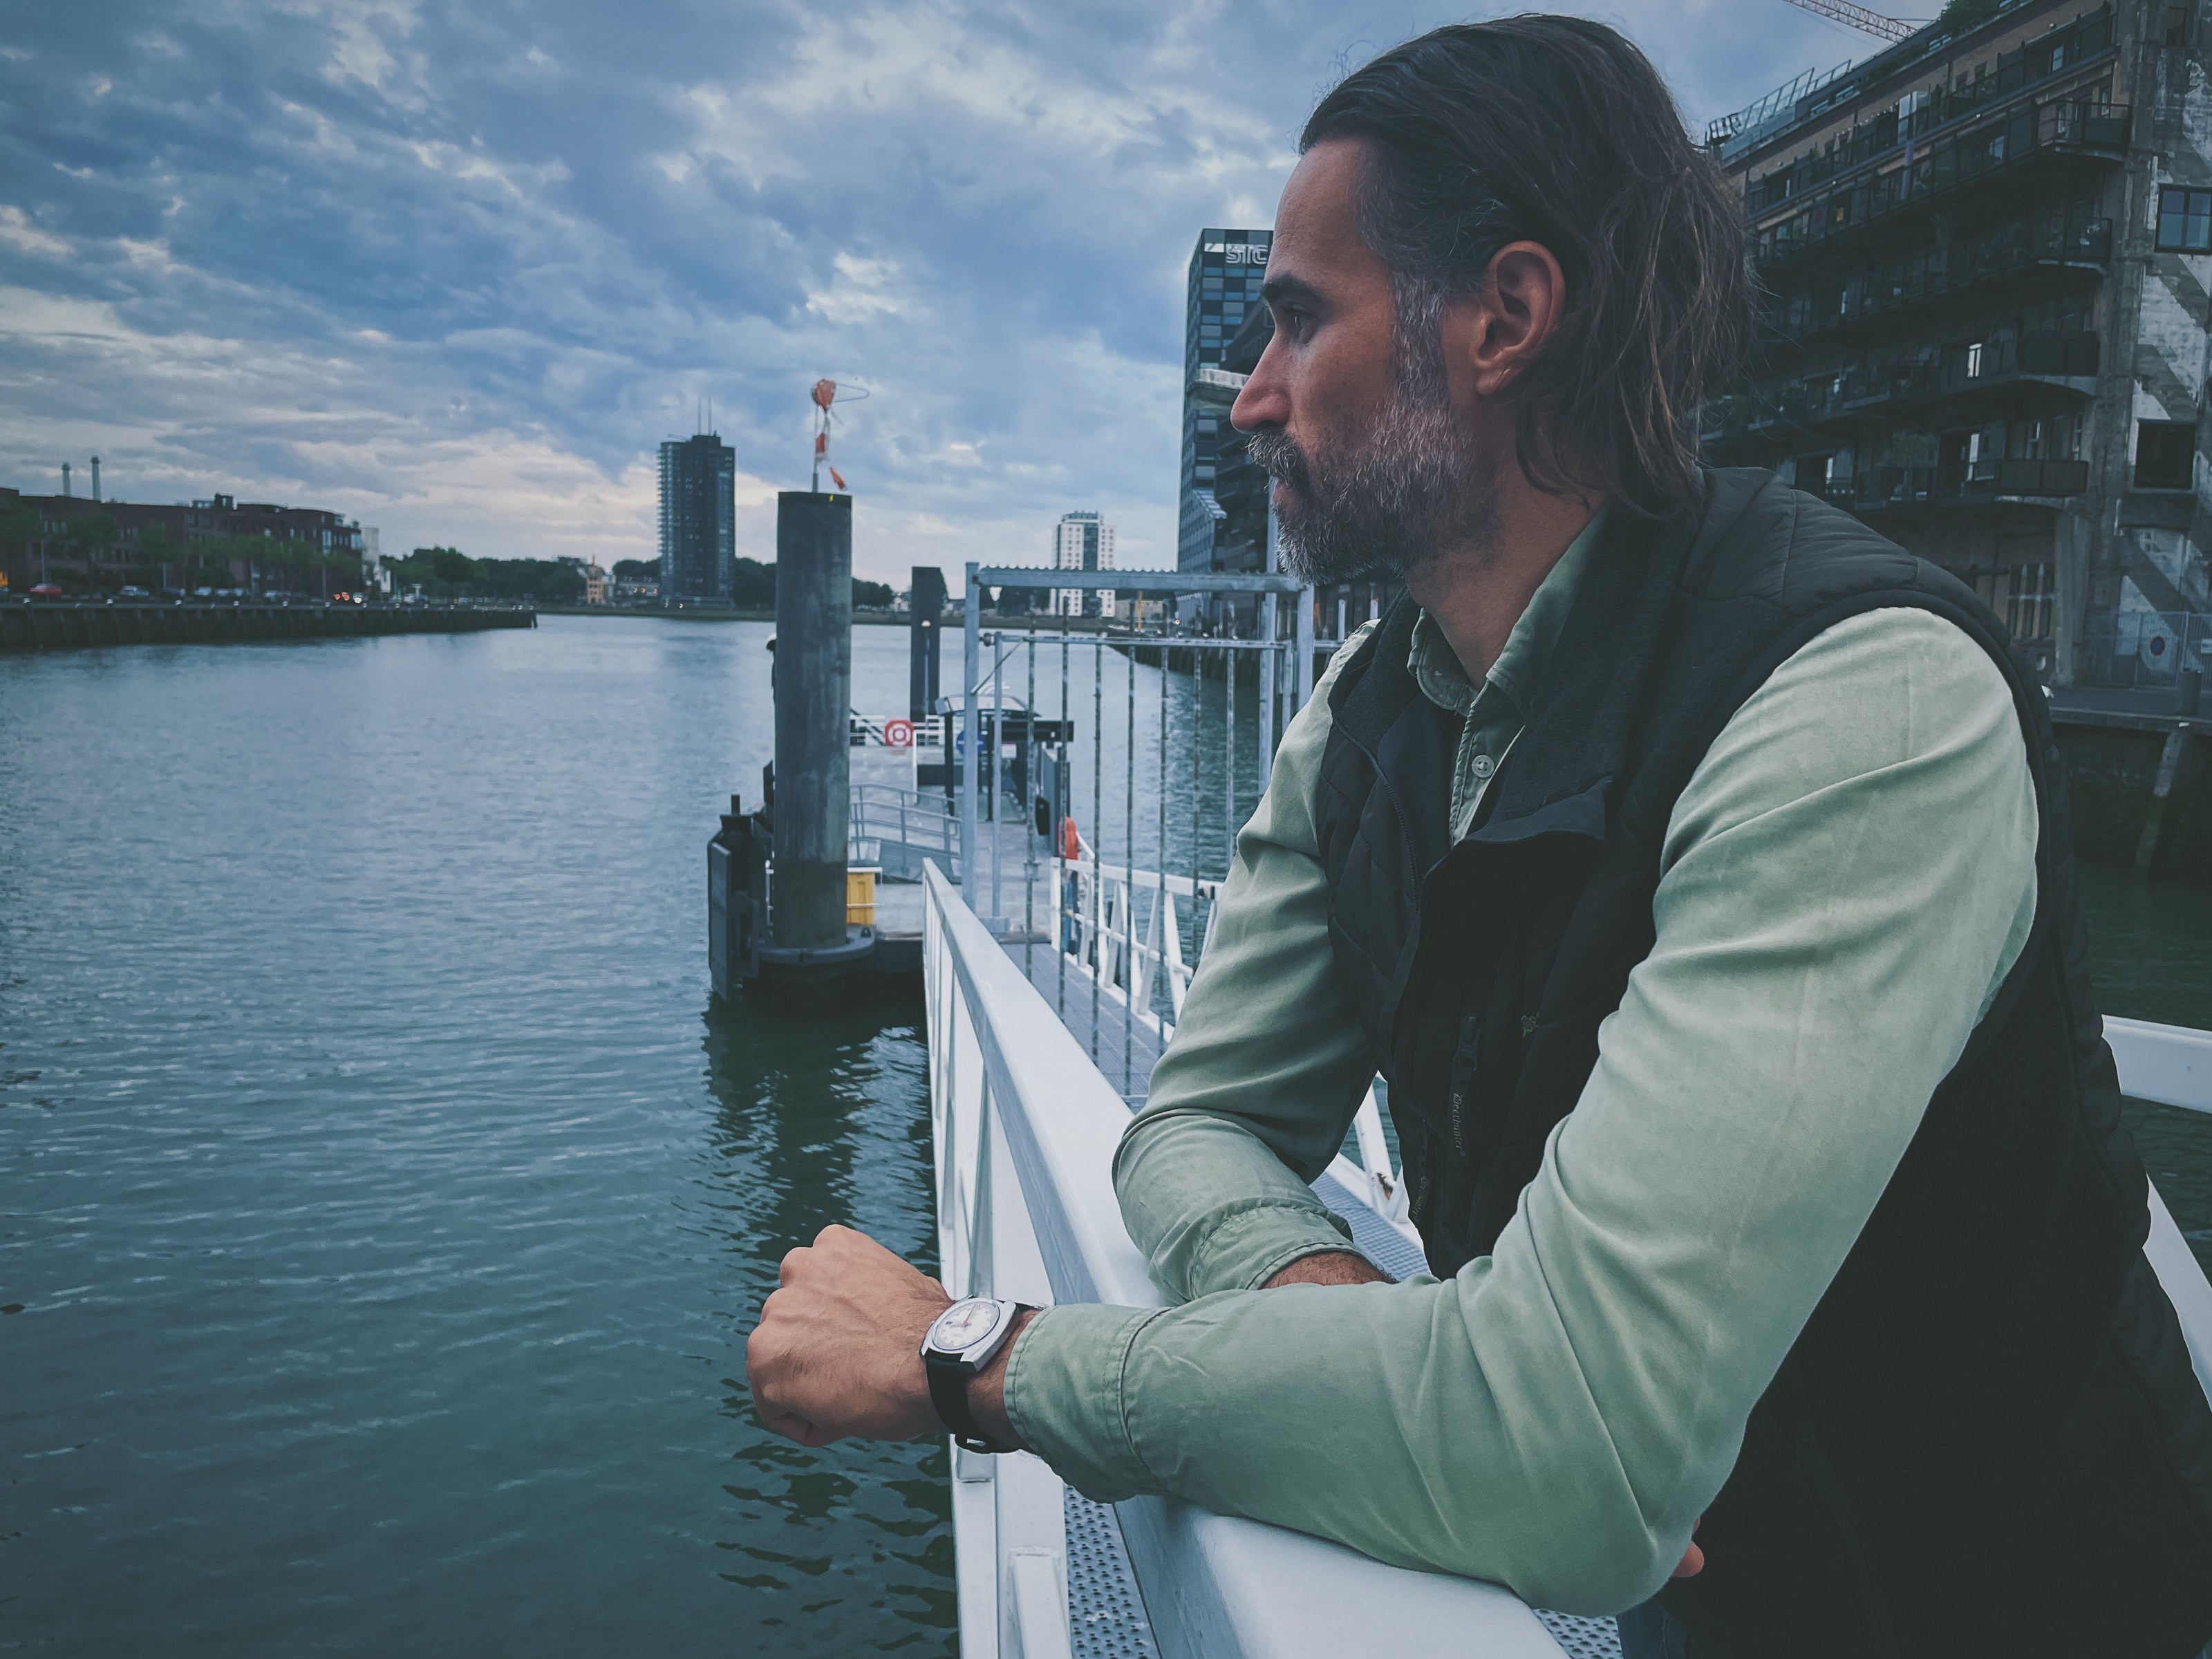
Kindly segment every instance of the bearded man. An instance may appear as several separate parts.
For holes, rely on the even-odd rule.
[[[1690,418],[1746,343],[1753,309],[1737,210],[1642,55],[1600,24],[1534,15],[1437,31],[1355,71],[1315,109],[1280,204],[1265,294],[1277,326],[1232,415],[1270,473],[1286,557],[1316,583],[1392,566],[1407,597],[1345,646],[1285,737],[1267,795],[1242,834],[1212,942],[1115,1171],[1127,1226],[1176,1307],[1030,1310],[968,1372],[916,1355],[944,1292],[860,1235],[836,1228],[788,1260],[748,1354],[763,1420],[805,1441],[954,1429],[1032,1450],[1094,1498],[1162,1491],[1337,1540],[1389,1562],[1499,1581],[1540,1607],[1618,1614],[1629,1656],[2194,1656],[2212,1631],[2212,1416],[2143,1245],[2148,1202],[2088,985],[2062,779],[2040,690],[1969,590],[1769,473],[1701,469]],[[1310,1189],[1379,1068],[1432,1274],[1389,1284]],[[939,1347],[957,1351],[994,1318],[963,1304]]]

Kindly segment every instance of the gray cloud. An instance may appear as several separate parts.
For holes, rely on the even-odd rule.
[[[483,554],[650,552],[653,445],[684,431],[706,396],[740,459],[744,550],[766,556],[774,490],[804,480],[807,386],[820,374],[869,386],[837,438],[838,463],[860,494],[859,562],[886,576],[915,562],[1035,561],[1059,512],[1097,506],[1118,521],[1127,562],[1171,562],[1183,264],[1200,224],[1268,222],[1304,109],[1342,67],[1448,15],[1433,6],[1362,15],[1318,3],[901,4],[432,4],[424,0],[117,0],[14,17],[0,76],[0,480],[52,489],[61,459],[99,452],[115,493],[157,501],[214,490],[331,506],[385,528],[386,547],[451,541]],[[1645,0],[1612,17],[1650,50],[1696,121],[1739,105],[1804,66],[1851,56],[1853,41],[1772,0]]]

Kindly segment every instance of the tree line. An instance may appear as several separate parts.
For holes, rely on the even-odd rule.
[[[736,559],[732,602],[738,609],[772,610],[775,603],[775,566],[774,562],[763,562],[740,556]],[[895,592],[888,584],[856,578],[852,581],[852,603],[855,608],[890,609],[895,601]],[[620,580],[635,581],[659,580],[659,560],[619,560],[614,567],[614,574]]]

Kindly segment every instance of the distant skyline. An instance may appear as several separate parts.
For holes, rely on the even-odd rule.
[[[772,559],[775,492],[805,483],[810,384],[822,375],[870,389],[841,419],[832,450],[855,495],[855,573],[902,586],[911,564],[1032,563],[1063,512],[1094,506],[1115,522],[1123,567],[1175,563],[1186,259],[1204,224],[1268,225],[1304,112],[1346,68],[1462,10],[1138,0],[1108,9],[1018,4],[538,3],[523,10],[408,0],[102,0],[11,14],[0,76],[0,484],[58,494],[61,463],[101,456],[106,495],[160,502],[221,493],[334,510],[380,529],[386,550],[440,543],[482,556],[654,557],[658,445],[690,435],[703,398],[737,456],[738,554]],[[1808,68],[1868,55],[1876,44],[1771,0],[1642,0],[1599,15],[1638,40],[1670,80],[1694,129]]]

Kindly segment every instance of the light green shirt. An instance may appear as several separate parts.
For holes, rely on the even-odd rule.
[[[1729,720],[1680,796],[1663,843],[1653,948],[1599,1033],[1599,1061],[1493,1250],[1442,1283],[1425,1275],[1393,1286],[1255,1288],[1297,1256],[1345,1246],[1346,1232],[1307,1186],[1335,1153],[1376,1064],[1332,963],[1313,802],[1339,658],[1285,735],[1267,793],[1240,836],[1214,936],[1115,1168],[1126,1223],[1175,1308],[1055,1307],[1032,1322],[1009,1362],[1006,1407],[1022,1438],[1079,1489],[1101,1499],[1158,1491],[1340,1540],[1388,1562],[1499,1581],[1538,1606],[1601,1614],[1632,1606],[1661,1586],[1735,1461],[1748,1416],[1862,1229],[1946,1074],[2024,945],[2035,906],[2036,807],[2016,714],[1996,665],[1957,628],[1923,611],[1886,609],[1838,623],[1790,658]],[[1452,791],[1455,834],[1520,730],[1523,702],[1580,579],[1587,535],[1553,567],[1480,690],[1470,685],[1433,628],[1417,629],[1413,669],[1425,695],[1468,716]]]

